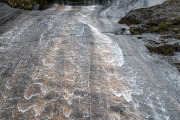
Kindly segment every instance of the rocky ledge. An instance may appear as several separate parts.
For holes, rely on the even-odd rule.
[[[121,24],[126,24],[130,26],[131,26],[131,33],[134,34],[140,34],[149,32],[156,33],[164,33],[164,34],[168,32],[168,33],[170,32],[174,34],[180,34],[180,1],[178,0],[169,0],[160,5],[155,6],[148,8],[143,8],[130,11],[130,12],[118,22]]]
[[[157,53],[154,55],[157,55],[164,59],[165,59],[171,64],[175,65],[178,69],[180,71],[180,42],[180,1],[178,0],[168,0],[162,4],[147,8],[143,8],[130,11],[130,12],[118,22],[121,24],[125,24],[129,26],[130,26],[130,30],[132,34],[132,35],[136,35],[138,39],[140,39],[144,41],[147,48],[151,53]]]

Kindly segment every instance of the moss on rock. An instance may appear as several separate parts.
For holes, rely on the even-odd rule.
[[[135,16],[130,16],[126,18],[122,18],[119,22],[119,24],[127,24],[129,26],[133,24],[139,24],[143,22],[135,17],[137,16],[133,15]]]
[[[4,0],[1,2],[6,2],[8,4],[13,7],[18,8],[29,10],[33,9],[34,5],[37,4],[45,4],[49,3],[48,0]]]
[[[154,6],[149,8],[143,8],[135,10],[130,11],[130,12],[118,22],[121,24],[125,24],[130,26],[131,30],[131,32],[133,35],[145,33],[156,33],[167,34],[165,33],[179,34],[180,32],[180,0],[168,0],[161,5]],[[135,25],[132,27],[131,25]],[[135,26],[136,24],[136,27],[134,27]]]
[[[135,35],[139,35],[142,34],[142,28],[140,27],[132,27],[130,30],[131,34]]]
[[[180,45],[177,43],[172,45],[165,44],[161,46],[156,47],[152,46],[146,46],[150,52],[155,53],[156,53],[167,56],[174,56],[175,54],[175,52],[180,52]]]

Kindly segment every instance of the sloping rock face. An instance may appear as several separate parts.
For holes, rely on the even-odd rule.
[[[135,114],[137,111],[136,109],[133,114],[128,113],[124,105],[118,104],[121,100],[126,104],[132,105],[131,100],[131,93],[128,93],[129,90],[124,85],[122,81],[118,81],[121,74],[118,74],[118,70],[124,63],[122,52],[117,43],[112,41],[109,37],[103,34],[95,27],[96,25],[93,14],[96,14],[99,7],[69,7],[59,6],[59,7],[44,11],[23,11],[10,21],[1,25],[0,47],[1,51],[1,71],[0,80],[1,84],[0,105],[0,119],[26,119],[24,120],[41,119],[65,120],[72,119],[77,120],[81,119],[85,120],[92,119],[105,119],[109,120],[114,119],[124,118],[129,119],[133,117],[138,118]],[[6,16],[7,11],[10,15],[19,10],[9,8],[5,5],[1,5],[1,12],[4,16],[2,16],[1,20]],[[117,88],[121,85],[121,89]],[[4,10],[8,8],[9,11]]]
[[[110,34],[104,32],[104,28],[112,29],[109,19],[100,17],[101,6],[91,6],[85,7],[59,6],[43,11],[28,11],[10,8],[6,5],[0,3],[0,20],[1,21],[0,32],[0,119],[5,120],[96,120],[175,120],[179,120],[180,116],[179,96],[180,86],[179,81],[180,75],[175,72],[174,68],[165,62],[159,61],[151,57],[145,52],[145,48],[140,43],[136,43],[131,36]],[[121,25],[115,27],[121,29]]]

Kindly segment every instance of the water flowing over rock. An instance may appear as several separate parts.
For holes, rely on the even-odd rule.
[[[99,5],[87,6],[56,6],[43,11],[28,11],[11,8],[0,2],[0,95],[0,119],[5,120],[97,120],[179,120],[180,116],[180,95],[174,88],[174,84],[170,79],[177,80],[180,78],[177,73],[173,71],[170,65],[165,62],[161,62],[153,58],[147,54],[145,48],[139,43],[134,42],[134,38],[127,35],[118,35],[112,34],[117,31],[128,34],[128,27],[112,23],[116,18],[110,19],[101,14],[108,15],[112,7],[117,2],[112,1],[109,8],[104,11],[104,7]],[[129,6],[133,5],[124,1],[119,1],[118,6],[128,4]]]

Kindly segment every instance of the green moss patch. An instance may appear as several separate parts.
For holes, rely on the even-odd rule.
[[[180,33],[180,18],[178,18],[176,19],[162,22],[156,26],[157,25],[151,26],[151,29],[149,26],[150,32],[160,33],[167,32],[176,33],[176,34]]]
[[[180,52],[180,46],[177,42],[176,44],[170,45],[165,44],[161,46],[156,47],[150,46],[146,46],[151,53],[156,53],[161,54],[167,56],[174,56],[175,54],[175,52]]]
[[[153,26],[152,27],[151,32],[161,32],[168,31],[170,26],[171,25],[173,24],[169,21],[167,22],[161,22],[157,27]]]
[[[167,21],[159,22],[161,23],[151,21],[145,24],[140,26],[141,27],[131,27],[131,29],[130,30],[133,35],[138,35],[144,33],[149,33],[147,32],[154,33],[165,33],[169,32],[175,34],[180,34],[180,18],[178,18],[176,19]],[[176,36],[175,38],[179,39],[179,37],[177,38]]]

